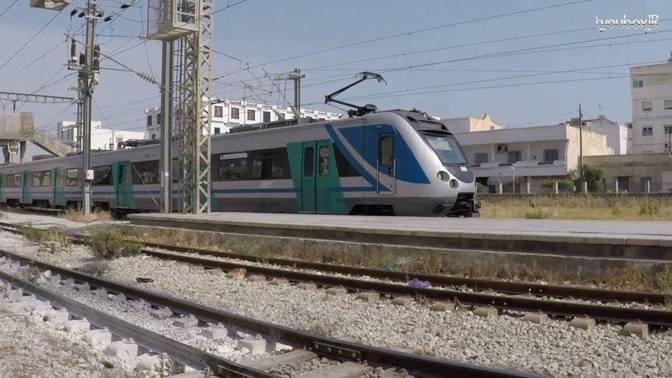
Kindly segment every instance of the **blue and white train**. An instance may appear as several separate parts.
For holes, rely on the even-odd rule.
[[[419,111],[394,110],[371,113],[362,116],[332,121],[320,121],[298,124],[289,122],[235,127],[231,133],[212,136],[211,188],[212,211],[325,213],[330,214],[379,214],[421,216],[472,216],[478,214],[475,179],[459,144],[444,124]],[[159,173],[159,145],[150,145],[137,148],[91,154],[94,177],[92,184],[92,202],[95,207],[121,213],[144,211],[158,211],[160,190]],[[80,206],[80,155],[0,166],[0,202],[12,206],[31,206],[59,208]]]

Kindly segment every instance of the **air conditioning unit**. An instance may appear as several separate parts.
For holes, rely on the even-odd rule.
[[[496,148],[498,152],[507,152],[508,150],[508,149],[507,145],[503,144],[498,144]]]

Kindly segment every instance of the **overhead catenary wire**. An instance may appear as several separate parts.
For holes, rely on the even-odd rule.
[[[313,56],[348,48],[359,46],[391,39],[453,27],[495,19],[536,12],[551,9],[591,2],[593,0],[579,0],[534,8],[530,8],[488,16],[481,17],[423,28],[405,32],[391,34],[379,37],[352,42],[326,48],[319,49],[296,55],[275,59],[254,65],[252,68],[262,67],[271,64],[294,60],[309,56]],[[215,77],[226,76],[243,71],[241,69],[231,72],[226,72],[220,75],[215,75]]]
[[[5,15],[8,11],[12,9],[12,8],[18,1],[19,0],[14,0],[12,3],[1,12],[0,13],[0,18]]]
[[[17,51],[12,55],[0,66],[0,70],[4,69],[7,65],[13,61],[16,57],[36,39],[41,33],[45,29],[63,12],[59,11],[45,24],[36,32],[25,42],[21,45]]]

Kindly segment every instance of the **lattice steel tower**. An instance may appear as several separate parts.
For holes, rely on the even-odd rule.
[[[182,213],[206,213],[210,211],[211,205],[210,194],[211,138],[211,111],[210,106],[211,90],[213,21],[212,16],[214,0],[149,0],[148,23],[148,38],[162,40],[164,44],[162,90],[162,160],[161,164],[162,194],[162,212],[169,212],[172,206],[171,171],[178,175],[178,198],[177,205]],[[176,147],[177,164],[176,169],[171,169],[171,146]]]

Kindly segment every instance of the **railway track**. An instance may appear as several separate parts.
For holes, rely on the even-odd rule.
[[[672,327],[672,311],[660,308],[648,308],[650,304],[659,305],[669,303],[670,295],[646,292],[637,292],[557,285],[544,285],[535,283],[463,278],[448,276],[391,272],[372,269],[276,258],[265,259],[263,264],[250,264],[225,259],[236,259],[254,263],[259,261],[253,257],[239,254],[145,242],[142,252],[152,257],[197,265],[206,268],[227,271],[244,269],[249,275],[261,275],[266,278],[280,278],[296,283],[311,283],[326,288],[339,287],[355,292],[373,292],[394,297],[420,297],[439,302],[458,302],[463,305],[474,306],[491,306],[503,311],[540,312],[555,316],[568,317],[589,317],[599,320],[622,323],[641,322],[654,326]],[[409,277],[430,282],[434,287],[414,287],[407,284]],[[17,233],[16,226],[0,222],[0,228]],[[86,243],[86,238],[80,235],[71,235],[75,242]],[[638,303],[642,305],[630,307],[605,303]],[[450,288],[460,286],[471,288],[473,292]],[[577,301],[572,299],[600,302],[600,304]],[[322,274],[322,272],[337,273],[348,276]],[[267,264],[279,265],[284,267],[272,267]],[[368,277],[375,279],[359,278],[355,276]],[[171,250],[166,252],[158,249]],[[314,270],[318,273],[304,270]]]
[[[535,376],[529,373],[484,367],[373,347],[352,342],[332,339],[234,314],[165,295],[160,294],[45,263],[0,249],[0,267],[9,264],[24,265],[44,271],[50,271],[52,276],[63,284],[79,285],[80,290],[98,291],[103,288],[107,294],[123,295],[126,300],[146,302],[157,308],[168,309],[174,317],[194,316],[202,324],[222,324],[233,329],[243,330],[249,334],[260,334],[282,344],[293,347],[295,351],[306,350],[312,355],[338,361],[342,363],[335,366],[335,377],[339,375],[339,366],[345,372],[359,369],[363,373],[373,366],[387,369],[391,375],[394,369],[405,369],[416,377],[471,376],[478,377],[524,377]],[[106,327],[124,337],[131,337],[153,351],[166,351],[173,358],[190,366],[209,369],[220,377],[274,377],[269,371],[272,367],[267,361],[253,360],[249,366],[233,362],[204,352],[125,322],[81,304],[69,298],[43,288],[0,270],[0,278],[45,300],[74,312],[79,316],[90,319],[100,327]],[[292,356],[281,357],[275,356],[276,361],[292,360]],[[86,289],[81,289],[83,283]]]
[[[142,252],[158,258],[171,259],[216,268],[224,268],[228,269],[247,268],[248,265],[241,264],[237,265],[213,262],[209,259],[200,259],[193,256],[162,252],[162,250],[209,257],[233,259],[255,263],[263,262],[267,264],[286,267],[290,268],[365,277],[396,282],[406,282],[411,278],[427,282],[436,287],[463,287],[478,291],[492,290],[503,294],[518,295],[529,295],[540,297],[570,298],[595,301],[652,304],[652,305],[669,303],[671,295],[649,292],[640,292],[586,287],[570,285],[558,285],[544,284],[532,282],[471,278],[453,276],[407,272],[398,272],[351,266],[282,258],[265,258],[261,262],[258,257],[237,253],[143,241],[128,239],[129,241],[138,242],[145,246]],[[15,233],[19,232],[17,226],[9,223],[0,222],[0,229]],[[85,243],[85,237],[81,235],[70,235],[74,242]],[[268,272],[260,269],[259,273]]]

